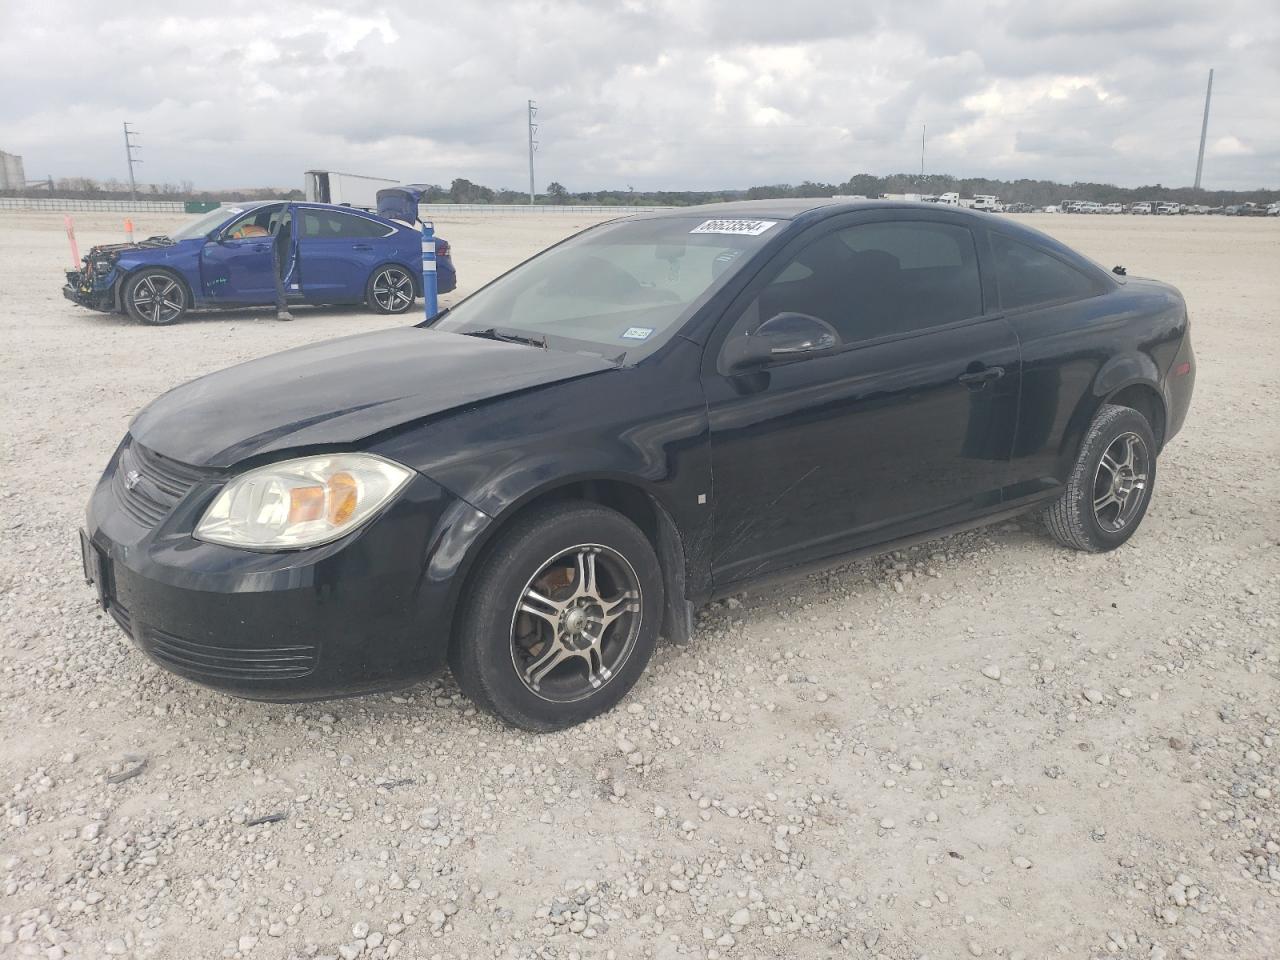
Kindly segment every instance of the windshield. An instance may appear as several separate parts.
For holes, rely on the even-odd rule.
[[[233,216],[244,212],[244,208],[233,206],[224,206],[215,209],[186,224],[168,235],[173,240],[184,240],[205,236],[216,227]]]
[[[655,349],[677,331],[700,306],[751,258],[751,254],[784,225],[777,222],[736,219],[711,220],[695,216],[614,221],[583,232],[514,269],[456,306],[432,326],[437,330],[528,338],[554,349],[585,350],[611,358],[635,359]]]

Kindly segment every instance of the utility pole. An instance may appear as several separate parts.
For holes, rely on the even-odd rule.
[[[143,162],[135,157],[135,152],[141,148],[131,139],[139,134],[136,130],[130,130],[130,122],[123,123],[126,146],[126,151],[132,200],[136,202],[137,198],[136,182],[134,172],[134,164]]]
[[[927,128],[927,124],[922,124],[921,158],[921,176],[922,186],[923,188],[923,183],[925,167],[925,148]]]
[[[536,136],[537,126],[534,119],[538,110],[535,103],[531,98],[527,103],[528,111],[528,153],[529,175],[529,202],[532,206],[535,202],[534,155],[537,146]]]
[[[1210,68],[1206,93],[1199,148],[1194,185],[1194,189],[1199,190],[1201,186],[1202,171],[1207,134],[1214,69]]]

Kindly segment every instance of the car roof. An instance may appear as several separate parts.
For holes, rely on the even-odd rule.
[[[321,209],[328,209],[370,217],[380,220],[385,219],[372,211],[347,205],[306,201],[274,199],[270,200],[238,201],[225,201],[222,205],[222,209],[227,210],[234,208],[244,211],[250,210],[273,204],[288,204],[298,207]]]
[[[824,217],[840,213],[879,209],[924,210],[966,216],[986,221],[990,214],[948,204],[944,204],[886,198],[868,199],[818,198],[747,200],[669,208],[647,214],[645,218],[665,218],[699,216],[723,218],[745,218],[779,220],[794,220],[816,211]]]
[[[996,214],[945,204],[884,198],[870,199],[806,198],[725,202],[685,207],[675,207],[640,215],[636,219],[663,218],[746,218],[766,220],[798,220],[803,217],[816,221],[847,212],[879,210],[925,211],[955,221],[970,221],[1059,253],[1074,262],[1107,277],[1111,276],[1105,269],[1044,232]]]

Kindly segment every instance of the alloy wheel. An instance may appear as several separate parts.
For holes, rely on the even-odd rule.
[[[1095,520],[1103,530],[1113,533],[1121,531],[1131,522],[1141,509],[1146,492],[1150,470],[1150,456],[1144,440],[1135,433],[1127,432],[1119,436],[1108,445],[1101,458],[1095,476],[1093,488],[1093,511]]]
[[[157,274],[144,276],[133,289],[133,303],[139,314],[146,317],[154,324],[163,324],[171,322],[179,316],[185,307],[185,294],[180,283],[172,278]]]
[[[375,276],[372,286],[372,296],[383,310],[390,313],[396,313],[408,308],[413,301],[414,291],[412,278],[405,271],[395,268],[385,268]]]
[[[562,703],[574,702],[593,695],[616,675],[633,650],[640,631],[642,600],[639,579],[631,564],[620,553],[606,546],[584,543],[561,552],[542,564],[520,594],[511,622],[511,655],[514,668],[524,686],[541,699]]]

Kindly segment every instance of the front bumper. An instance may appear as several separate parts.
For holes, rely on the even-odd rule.
[[[76,304],[100,311],[113,312],[117,307],[113,282],[100,285],[84,283],[80,271],[67,271],[67,280],[62,289],[63,296]]]
[[[135,492],[127,492],[118,471],[130,448],[128,440],[116,454],[91,499],[84,542],[87,579],[94,579],[101,603],[144,654],[168,670],[198,683],[244,697],[276,701],[324,699],[404,686],[425,678],[445,663],[458,570],[452,560],[461,554],[459,539],[478,534],[488,519],[426,478],[418,475],[383,513],[345,539],[307,550],[275,553],[254,552],[195,541],[189,534],[226,477],[198,472],[150,454]],[[154,525],[148,526],[156,511],[147,486],[154,477],[165,483],[192,481],[187,493]]]

